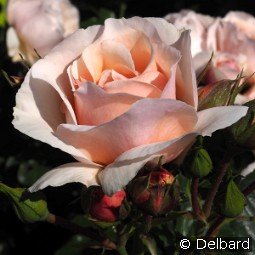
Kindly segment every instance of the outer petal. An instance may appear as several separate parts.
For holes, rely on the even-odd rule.
[[[144,99],[134,103],[130,110],[117,118],[100,126],[95,127],[68,125],[60,125],[57,131],[57,136],[66,143],[72,145],[76,148],[80,149],[86,156],[91,158],[95,162],[106,165],[112,162],[120,155],[124,152],[130,149],[141,145],[173,139],[191,131],[192,131],[197,121],[197,116],[194,108],[182,102],[168,99]]]
[[[176,27],[161,18],[148,18],[134,17],[127,20],[126,21],[130,26],[143,32],[149,37],[152,42],[162,42],[168,45],[170,45],[177,41],[180,35],[180,33],[176,28]]]
[[[21,87],[16,96],[16,105],[14,109],[14,117],[13,124],[15,128],[33,138],[49,144],[66,152],[83,161],[87,161],[87,159],[76,149],[65,144],[54,135],[55,130],[57,129],[58,125],[65,122],[64,114],[61,111],[62,100],[57,91],[48,83],[42,80],[33,77],[33,67],[28,73]],[[33,66],[35,67],[40,66],[40,60]]]
[[[111,195],[122,188],[127,185],[129,181],[133,179],[141,168],[149,161],[158,157],[162,155],[166,155],[168,161],[175,159],[188,145],[194,141],[197,134],[195,133],[191,133],[184,136],[171,140],[163,142],[146,145],[135,148],[125,152],[121,155],[111,164],[106,167],[99,175],[100,183],[103,189],[106,194]]]
[[[176,29],[176,27],[161,18],[150,18],[132,17],[134,18],[127,19],[123,18],[118,20],[119,19],[107,19],[105,22],[106,29],[103,36],[103,39],[107,39],[111,38],[116,37],[124,31],[127,30],[127,27],[143,32],[149,39],[150,37],[151,42],[161,42],[165,43],[169,45],[177,41],[181,33]]]
[[[45,174],[34,183],[29,189],[30,192],[35,192],[42,189],[46,188],[48,186],[52,186],[54,187],[63,185],[68,183],[77,182],[81,183],[87,186],[96,185],[98,185],[97,176],[101,169],[99,166],[88,165],[80,163],[70,163],[63,165],[56,168],[50,171]]]
[[[182,34],[179,40],[175,43],[175,47],[181,52],[182,57],[179,63],[179,76],[177,72],[177,76],[176,97],[179,100],[183,101],[193,106],[197,109],[198,102],[197,87],[195,72],[194,68],[190,49],[191,41],[189,33],[191,32],[187,31],[187,30],[182,33]]]
[[[241,118],[246,115],[248,108],[249,107],[243,106],[223,106],[221,107],[215,107],[211,108],[198,112],[198,121],[195,130],[200,133],[204,136],[211,136],[212,133],[217,130],[222,129],[231,125],[238,121]]]

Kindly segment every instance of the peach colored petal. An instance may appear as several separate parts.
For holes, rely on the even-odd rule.
[[[177,99],[185,102],[195,107],[196,110],[198,103],[197,86],[195,72],[192,59],[190,48],[191,44],[190,31],[185,30],[187,31],[182,32],[181,36],[174,46],[180,51],[182,56],[178,66],[177,73],[176,97]]]
[[[88,187],[94,185],[98,185],[97,176],[101,169],[101,167],[97,166],[79,163],[75,163],[70,163],[62,165],[48,172],[38,179],[28,190],[31,192],[35,192],[39,190],[43,189],[49,186],[57,187],[68,183],[78,182],[83,184],[87,186]]]
[[[82,54],[82,58],[90,74],[93,78],[93,80],[96,84],[100,78],[102,72],[103,64],[103,60],[99,45],[95,44],[92,44],[85,48],[85,49]]]
[[[76,87],[80,87],[79,86],[82,81],[89,81],[93,82],[94,79],[93,78],[82,58],[78,58],[80,59],[75,60],[69,68],[70,68],[70,71],[72,86],[76,88]]]
[[[164,76],[168,78],[168,80],[164,87],[163,92],[161,96],[161,98],[167,98],[176,99],[176,69],[181,57],[180,52],[171,46],[169,46],[157,44],[158,45],[153,45],[155,60],[157,64],[158,70],[164,74]]]
[[[79,89],[74,92],[75,102],[75,110],[79,125],[89,125],[93,126],[100,125],[107,122],[112,120],[127,111],[128,111],[132,104],[142,97],[133,96],[129,94],[125,94],[121,93],[111,94],[107,93],[102,89],[98,86],[92,83],[86,82],[81,84]]]
[[[163,155],[167,156],[169,161],[174,159],[187,147],[195,140],[197,133],[191,133],[175,139],[173,139],[168,141],[150,144],[137,147],[125,152],[118,157],[114,162],[106,167],[103,171],[99,173],[99,177],[100,183],[103,189],[106,194],[111,195],[117,191],[123,188],[135,177],[138,172],[146,163]]]
[[[141,73],[145,70],[149,63],[151,58],[152,52],[151,45],[148,38],[143,35],[141,35],[137,40],[135,44],[132,48],[130,52],[132,56],[135,65],[135,69],[140,73]]]
[[[128,94],[137,96],[142,97],[155,98],[159,98],[162,92],[155,86],[144,82],[138,81],[137,82],[135,77],[134,79],[122,80],[118,80],[105,84],[104,89],[107,93],[128,93]]]
[[[101,46],[101,51],[103,58],[103,68],[104,70],[108,69],[112,69],[123,75],[128,77],[134,75],[135,69],[134,63],[131,55],[127,48],[123,45],[119,43],[112,41],[103,41],[100,46]]]
[[[197,115],[193,108],[182,102],[168,99],[144,99],[134,103],[130,110],[117,118],[100,126],[94,127],[67,125],[60,125],[57,132],[57,136],[67,144],[71,144],[76,148],[82,151],[86,156],[91,158],[95,162],[106,165],[114,161],[122,153],[130,149],[141,145],[173,139],[191,131],[194,127],[197,121]]]
[[[149,72],[145,72],[138,76],[134,78],[133,78],[129,80],[133,80],[148,83],[153,85],[160,89],[162,92],[166,85],[168,80],[166,76],[160,72],[158,71],[153,71]]]

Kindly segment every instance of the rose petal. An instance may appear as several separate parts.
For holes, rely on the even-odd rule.
[[[163,42],[169,45],[177,41],[181,33],[176,29],[176,27],[164,20],[160,18],[149,18],[133,17],[128,19],[123,18],[121,19],[116,19],[110,18],[105,21],[105,28],[103,38],[105,40],[116,37],[120,36],[123,32],[125,33],[129,28],[140,31],[146,35],[150,40],[152,42]]]
[[[101,48],[101,53],[103,57],[103,69],[112,69],[125,76],[129,76],[133,74],[134,74],[135,70],[134,61],[133,63],[132,57],[130,53],[126,47],[124,45],[117,42],[112,41],[108,40],[110,41],[104,41],[100,44]]]
[[[48,172],[38,179],[28,190],[31,192],[35,192],[42,189],[46,188],[47,186],[51,186],[55,187],[63,185],[69,183],[78,182],[83,184],[87,186],[98,185],[97,176],[101,169],[99,166],[88,165],[80,163],[69,163],[60,166]]]
[[[193,65],[192,57],[191,54],[190,49],[191,41],[190,36],[190,32],[186,30],[186,31],[182,32],[181,36],[177,42],[173,45],[181,52],[182,57],[179,63],[179,69],[177,73],[177,77],[176,96],[177,99],[185,102],[193,106],[197,109],[198,102],[197,87],[195,72]]]
[[[147,71],[149,72],[145,72],[140,75],[136,77],[131,79],[132,80],[148,83],[153,85],[160,89],[162,92],[165,87],[168,81],[168,79],[165,75],[158,71]]]
[[[82,54],[82,58],[92,77],[94,82],[98,82],[99,79],[101,75],[103,66],[103,61],[102,54],[98,45],[92,44],[85,48],[85,49]]]
[[[121,155],[111,164],[106,167],[99,175],[100,183],[104,191],[108,195],[112,195],[117,191],[123,189],[127,185],[129,181],[133,179],[141,168],[149,161],[153,159],[157,158],[163,155],[167,155],[168,161],[175,159],[188,145],[194,141],[197,134],[195,133],[190,133],[190,134],[171,140],[163,142],[146,145],[137,147],[125,152]]]
[[[136,81],[136,78],[132,79],[124,80],[118,80],[111,82],[105,84],[104,89],[106,92],[111,93],[125,93],[136,96],[141,97],[155,98],[159,98],[162,92],[162,91],[155,86],[152,85],[144,82]]]
[[[63,151],[68,153],[72,155],[77,159],[82,162],[89,162],[91,163],[79,150],[70,145],[68,145],[64,143],[55,136],[51,127],[40,117],[35,116],[31,116],[27,113],[18,109],[19,108],[14,108],[14,118],[13,124],[16,129],[29,136],[33,138],[41,141],[51,145],[53,147],[61,149]],[[97,165],[96,162],[95,165]]]
[[[33,138],[49,144],[66,152],[83,161],[87,161],[87,158],[76,149],[71,146],[66,145],[54,135],[55,130],[57,129],[58,125],[65,122],[65,117],[61,109],[62,100],[57,91],[50,85],[44,81],[33,77],[33,67],[27,74],[23,83],[16,96],[16,105],[14,108],[14,117],[13,124],[15,128]],[[33,65],[36,67],[40,67],[40,61]]]
[[[243,106],[223,106],[219,107],[215,107],[211,108],[198,112],[198,121],[195,130],[200,133],[204,136],[211,136],[214,131],[225,128],[231,125],[236,122],[241,118],[246,115],[248,108],[249,107]]]
[[[162,42],[168,45],[170,45],[177,41],[180,35],[180,33],[176,28],[175,26],[169,23],[161,18],[148,18],[134,17],[129,19],[125,20],[126,23],[133,28],[143,32],[150,40],[152,42],[158,43],[158,42],[162,43]]]
[[[100,126],[92,127],[88,130],[88,126],[60,125],[57,132],[57,136],[67,144],[71,144],[76,148],[81,150],[86,156],[91,158],[93,162],[97,162],[106,165],[114,161],[122,153],[130,149],[141,145],[163,141],[173,139],[193,130],[194,127],[197,121],[197,116],[194,108],[189,106],[182,102],[168,99],[144,99],[134,103],[130,110],[117,118]]]
[[[92,83],[86,82],[81,84],[79,89],[74,92],[76,113],[79,125],[100,125],[106,122],[110,121],[119,116],[125,112],[129,110],[133,103],[142,98],[133,95],[121,93],[112,94],[106,93],[102,88]]]
[[[179,62],[181,58],[181,56],[180,52],[171,46],[160,45],[158,44],[153,46],[155,58],[159,71],[163,73],[166,78],[167,76],[168,80],[168,81],[165,85],[164,89],[162,93],[161,98],[170,98],[175,99],[176,97],[176,71],[177,65]]]

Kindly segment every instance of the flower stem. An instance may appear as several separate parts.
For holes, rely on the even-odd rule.
[[[214,223],[209,229],[206,234],[206,237],[213,237],[217,236],[217,234],[221,226],[225,219],[225,217],[223,216],[218,216],[215,221]]]
[[[225,175],[230,164],[231,159],[233,155],[227,152],[220,165],[220,169],[216,177],[216,179],[209,194],[205,203],[204,212],[206,218],[208,218],[210,215],[212,207],[213,202],[215,198],[217,192],[221,183],[223,178]]]
[[[50,213],[47,218],[47,222],[48,222],[55,225],[60,226],[73,232],[77,234],[81,234],[92,239],[97,241],[100,245],[108,249],[115,250],[116,250],[116,246],[114,242],[113,242],[107,238],[102,237],[90,229],[86,228],[84,228],[59,216],[57,216],[53,214]]]
[[[204,221],[203,220],[201,209],[198,201],[198,193],[199,179],[198,177],[194,177],[192,180],[191,189],[191,196],[193,211],[197,219]]]

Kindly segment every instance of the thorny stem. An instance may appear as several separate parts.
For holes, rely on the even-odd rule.
[[[90,238],[97,241],[100,245],[108,249],[115,250],[116,250],[116,246],[114,242],[113,242],[107,238],[102,237],[94,232],[87,228],[84,228],[63,218],[59,216],[57,216],[53,214],[49,214],[47,218],[47,222],[48,222],[55,225],[60,226],[73,232],[77,234],[81,234]]]

